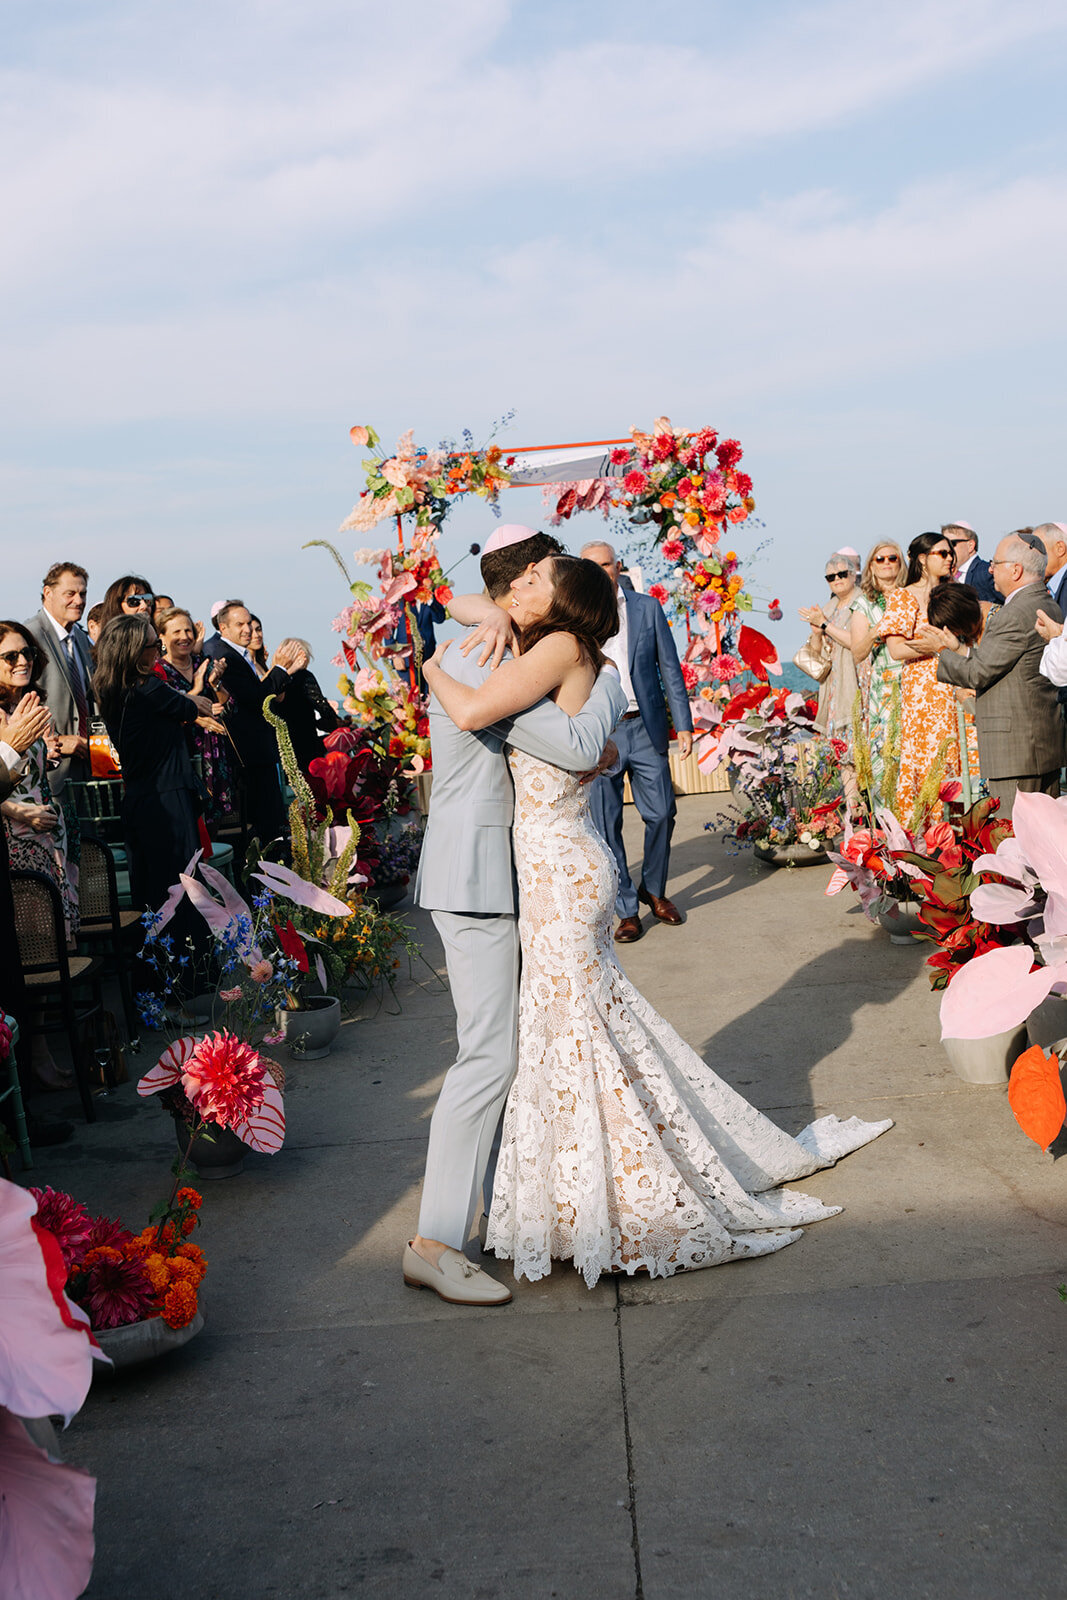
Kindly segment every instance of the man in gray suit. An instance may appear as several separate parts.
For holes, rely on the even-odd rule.
[[[87,574],[84,568],[72,562],[55,562],[43,578],[41,609],[25,623],[43,650],[46,664],[36,687],[52,715],[54,728],[58,735],[61,760],[49,775],[52,794],[59,797],[68,778],[81,781],[91,776],[88,740],[92,701],[91,678],[93,667],[90,641],[79,623],[86,602]]]
[[[510,1300],[511,1292],[464,1256],[501,1111],[516,1069],[519,949],[511,834],[514,794],[503,743],[567,770],[584,772],[595,768],[624,704],[618,679],[610,668],[603,670],[583,711],[571,719],[548,700],[481,732],[460,731],[434,699],[429,710],[433,764],[432,802],[415,887],[416,903],[430,911],[443,944],[457,1022],[458,1056],[447,1074],[432,1118],[417,1235],[404,1250],[403,1275],[409,1286],[431,1288],[451,1304],[498,1305]],[[507,614],[512,580],[559,547],[557,541],[516,525],[499,528],[487,543],[481,569],[493,602]],[[453,648],[447,668],[459,681],[477,686],[491,668]]]
[[[981,640],[967,656],[963,647],[945,630],[929,629],[923,636],[939,646],[938,680],[976,691],[976,718],[981,772],[992,796],[999,798],[1002,815],[1010,816],[1016,791],[1058,794],[1065,753],[1064,730],[1054,686],[1039,671],[1045,642],[1034,627],[1039,610],[1056,622],[1062,621],[1062,613],[1045,588],[1046,550],[1031,528],[1023,528],[1001,538],[990,566],[996,586],[1005,597],[1004,606],[990,617]]]

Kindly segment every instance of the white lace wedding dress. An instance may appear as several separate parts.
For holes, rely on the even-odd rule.
[[[519,752],[509,753],[516,791],[514,845],[519,887],[522,966],[517,1074],[507,1103],[486,1246],[513,1261],[515,1276],[537,1279],[549,1274],[552,1259],[571,1259],[591,1287],[602,1272],[647,1270],[654,1277],[776,1251],[802,1237],[797,1227],[838,1213],[813,1197],[777,1187],[830,1165],[892,1127],[891,1119],[873,1123],[824,1116],[791,1139],[717,1076],[630,984],[615,958],[612,925],[618,875],[614,860],[589,818],[589,792],[574,776]]]

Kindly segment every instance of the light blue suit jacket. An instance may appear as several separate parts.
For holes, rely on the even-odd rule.
[[[593,769],[626,703],[614,668],[602,671],[582,711],[572,718],[547,699],[507,720],[477,732],[459,730],[434,698],[429,709],[433,770],[430,812],[415,885],[415,902],[426,909],[469,914],[514,915],[517,904],[511,843],[514,791],[504,752],[505,743],[553,765],[575,772]],[[447,670],[460,681],[477,687],[491,670],[476,665],[477,650],[465,658],[455,646],[447,657]]]
[[[693,724],[689,701],[672,633],[662,607],[656,598],[627,589],[623,603],[626,608],[629,671],[643,724],[656,751],[663,756],[667,753],[669,737],[665,698],[677,732],[692,732]]]

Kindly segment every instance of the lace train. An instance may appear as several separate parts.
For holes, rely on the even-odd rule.
[[[591,1287],[603,1271],[647,1271],[654,1277],[776,1251],[800,1238],[799,1226],[834,1215],[841,1209],[779,1186],[830,1165],[892,1127],[891,1118],[874,1124],[823,1116],[792,1139],[716,1075],[629,982],[616,960],[611,929],[616,886],[615,863],[588,818],[588,791],[560,770],[513,751],[510,757],[516,784],[515,847],[523,956],[518,1071],[507,1105],[487,1237],[488,1247],[513,1260],[515,1276],[537,1279],[549,1273],[552,1259],[571,1259]]]

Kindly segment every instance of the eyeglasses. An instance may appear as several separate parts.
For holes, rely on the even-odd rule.
[[[954,552],[950,549],[932,549],[928,554],[932,556],[937,556],[947,560],[954,560]]]
[[[142,652],[151,651],[154,653],[161,653],[164,648],[158,639],[153,642],[145,645]]]
[[[142,593],[128,595],[123,602],[124,606],[147,607],[151,605],[155,597],[151,594]]]
[[[894,554],[889,555],[880,555],[873,557],[873,564],[899,564],[901,558]]]
[[[1012,565],[1021,564],[1014,560],[1008,560],[995,558],[990,560],[989,564],[990,568],[1000,565]]]
[[[829,583],[839,580],[845,579],[851,576],[851,572],[848,569],[839,571],[826,573],[826,581]]]
[[[4,661],[8,666],[13,667],[20,660],[25,660],[32,665],[34,658],[34,652],[30,649],[19,649],[0,653],[0,660]]]
[[[960,545],[969,544],[976,541],[968,537],[963,537],[961,538],[949,540],[949,542],[954,548],[958,548]]]

